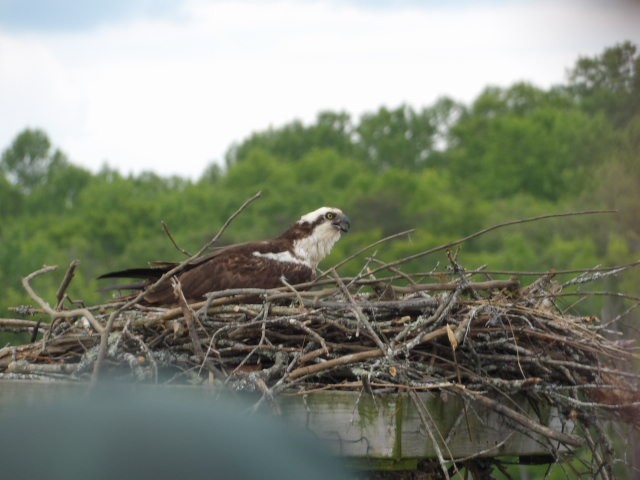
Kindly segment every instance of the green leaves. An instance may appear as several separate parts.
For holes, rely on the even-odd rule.
[[[608,152],[615,146],[613,127],[601,116],[586,113],[564,96],[558,96],[556,91],[547,93],[524,84],[518,84],[506,90],[493,88],[487,89],[453,127],[451,133],[453,146],[448,153],[448,164],[458,184],[473,183],[476,187],[477,193],[488,198],[504,198],[520,193],[528,193],[542,200],[556,201],[575,195],[584,189],[595,165],[604,161]]]
[[[29,192],[46,181],[49,173],[58,164],[66,162],[64,155],[59,151],[51,152],[51,146],[48,136],[41,130],[35,130],[27,129],[18,135],[10,147],[2,155],[0,162],[0,167],[7,178],[24,192]]]
[[[602,112],[617,126],[623,127],[638,114],[640,107],[640,58],[635,45],[627,41],[607,49],[600,55],[592,58],[586,57],[580,58],[569,74],[569,90],[580,100],[582,108],[591,113]]]

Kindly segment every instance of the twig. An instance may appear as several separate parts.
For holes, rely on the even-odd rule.
[[[258,343],[245,357],[234,369],[228,377],[225,383],[244,366],[249,359],[256,353],[259,348],[263,345],[266,338],[266,320],[268,315],[269,309],[270,304],[265,304],[263,312],[262,320],[261,325],[261,335],[260,339]]]
[[[614,297],[632,300],[636,301],[640,301],[640,296],[628,294],[620,292],[602,291],[577,291],[575,292],[562,292],[554,294],[554,297],[562,297],[583,296],[587,297],[592,296],[603,296]],[[539,298],[543,296],[538,296]]]
[[[65,297],[65,293],[74,275],[76,269],[79,264],[79,260],[73,260],[70,264],[56,293],[56,298],[57,302],[54,310],[58,311],[62,309]],[[51,319],[50,328],[45,333],[42,339],[42,350],[44,350],[59,319],[64,317],[57,316]],[[33,333],[32,342],[36,338],[37,328]]]
[[[180,252],[187,257],[191,257],[192,255],[187,251],[178,245],[171,233],[168,226],[164,220],[161,220],[161,224],[165,233],[168,237],[175,248]]]
[[[445,478],[450,479],[443,455],[440,449],[439,442],[444,440],[427,409],[425,407],[420,400],[416,392],[410,390],[409,395],[413,402],[424,427],[431,441],[431,444],[434,449]],[[448,448],[448,447],[445,441],[444,445],[447,450],[449,457],[453,464],[457,474],[457,469],[453,456]],[[434,435],[433,430],[438,432],[439,439]]]
[[[580,447],[584,444],[584,440],[577,435],[567,434],[555,431],[532,420],[526,416],[496,401],[478,393],[472,391],[461,386],[454,386],[453,389],[464,395],[469,397],[484,406],[490,408],[521,425],[529,430],[540,434],[552,440],[558,441],[562,443],[576,447]]]
[[[598,329],[603,330],[607,328],[612,324],[616,323],[625,317],[634,310],[640,306],[640,301],[637,301],[630,306],[622,312],[617,315],[604,323]]]
[[[603,271],[596,269],[583,272],[578,276],[563,283],[561,287],[564,289],[568,286],[573,285],[578,285],[591,282],[596,281],[613,276],[625,271],[633,266],[623,266],[618,268],[609,270]]]
[[[56,297],[57,301],[56,310],[59,310],[62,306],[63,300],[64,302],[65,293],[73,278],[77,267],[80,263],[79,260],[73,260],[70,264],[60,285],[56,293]]]
[[[290,284],[283,275],[280,279],[280,280],[295,296],[300,306],[304,306],[304,303],[301,296],[299,291],[295,289],[295,287]]]
[[[533,222],[546,219],[573,216],[617,213],[617,210],[588,210],[586,211],[561,213],[555,214],[548,214],[522,219],[504,222],[482,229],[474,233],[456,240],[444,244],[388,263],[372,270],[370,273],[374,274],[379,271],[405,263],[439,251],[446,250],[495,230],[509,226]]]
[[[106,356],[107,352],[109,336],[111,332],[113,324],[118,313],[120,313],[120,308],[110,314],[104,328],[100,333],[100,340],[98,352],[94,365],[89,386],[89,390],[93,389],[97,383],[102,365]],[[124,308],[120,307],[123,311]]]
[[[85,308],[65,311],[55,311],[41,298],[35,293],[29,283],[32,279],[38,276],[55,270],[58,267],[52,266],[45,266],[39,270],[28,275],[22,279],[23,286],[28,293],[40,306],[47,313],[53,318],[59,317],[68,318],[74,318],[79,316],[83,316],[88,319],[93,328],[101,335],[100,349],[99,354],[94,365],[94,371],[90,385],[90,389],[94,386],[97,380],[97,376],[105,355],[106,354],[108,335],[115,316],[115,313],[110,316],[105,327],[100,324],[89,310]]]
[[[442,302],[438,309],[425,323],[434,326],[441,323],[442,319],[446,317],[451,310],[457,303],[459,291],[457,290],[448,295],[447,300]],[[411,340],[405,342],[404,345],[396,347],[395,351],[409,351],[416,347],[419,344],[426,342],[425,338],[436,332],[431,332],[425,335],[420,333]],[[445,333],[449,332],[449,328],[446,324],[443,328]]]
[[[175,295],[181,308],[182,308],[184,318],[193,347],[196,358],[200,361],[202,365],[206,365],[208,369],[215,377],[224,379],[225,376],[219,369],[215,368],[204,352],[198,335],[195,326],[193,318],[194,318],[193,312],[187,302],[178,279],[174,277],[171,280]]]
[[[74,373],[77,365],[59,364],[33,364],[29,363],[25,360],[19,360],[10,363],[7,368],[7,372],[12,373],[43,374],[66,374],[66,375]]]
[[[66,318],[70,318],[85,317],[90,323],[93,328],[100,333],[105,330],[102,326],[96,319],[92,313],[86,308],[62,311],[57,311],[51,308],[48,303],[36,294],[29,282],[33,279],[39,276],[56,270],[57,266],[45,266],[40,269],[28,275],[22,279],[22,284],[29,295],[40,307],[46,313],[53,318],[59,317]]]
[[[411,229],[390,235],[372,243],[364,247],[337,263],[329,270],[317,276],[317,280],[318,280],[328,275],[331,270],[337,270],[344,265],[368,250],[380,244],[402,236],[407,235],[413,233],[416,229]]]
[[[202,361],[205,357],[203,349],[194,324],[192,311],[191,311],[182,291],[180,281],[175,277],[171,279],[174,294],[182,311],[189,335],[197,358]]]
[[[389,357],[391,353],[391,349],[383,343],[378,335],[373,328],[367,317],[356,303],[348,290],[338,275],[336,271],[332,269],[331,271],[336,282],[359,322],[363,324],[369,334],[376,344],[385,355]]]
[[[47,324],[43,324],[39,321],[28,320],[22,319],[12,319],[0,318],[0,330],[5,328],[14,330],[15,329],[21,329],[19,330],[40,328],[41,329],[46,330],[51,326]]]
[[[446,254],[451,266],[453,273],[458,276],[458,281],[460,288],[464,291],[469,291],[474,299],[481,298],[478,294],[469,284],[469,280],[470,274],[467,274],[462,266],[458,263],[457,258],[459,252],[459,248],[454,252],[451,250],[447,250]]]
[[[621,268],[628,269],[640,266],[640,260],[629,263],[606,267],[584,268],[572,269],[554,270],[554,275],[560,275],[577,274],[589,272],[608,272],[612,270],[617,270]],[[548,271],[527,271],[505,270],[482,270],[475,269],[466,271],[469,273],[475,274],[478,273],[485,273],[491,275],[505,275],[522,277],[525,276],[531,276],[538,277],[543,276],[549,273]]]
[[[514,432],[510,432],[504,439],[498,442],[494,445],[487,448],[474,453],[474,454],[455,460],[459,463],[463,463],[475,458],[484,457],[489,457],[489,454],[493,452],[499,452],[500,450],[506,443],[514,434]]]
[[[151,351],[147,345],[141,337],[135,334],[129,330],[127,326],[123,329],[123,334],[125,334],[130,338],[137,343],[151,365],[153,370],[154,378],[154,383],[158,384],[158,366],[155,360]]]
[[[393,290],[398,293],[413,293],[425,291],[449,291],[459,287],[460,285],[458,281],[453,281],[455,282],[423,284],[417,284],[406,286],[392,286]],[[500,290],[504,289],[511,290],[515,290],[519,287],[520,283],[517,278],[512,278],[508,280],[495,280],[472,282],[466,282],[465,287],[466,288],[474,290]]]
[[[359,362],[374,358],[382,357],[385,354],[378,348],[354,354],[345,355],[325,362],[304,367],[300,367],[292,371],[288,376],[291,379],[295,379],[307,375],[316,374],[335,367]]]
[[[389,270],[400,278],[405,279],[410,286],[417,286],[418,284],[411,276],[394,267],[388,267]],[[386,263],[376,258],[371,257],[366,260],[370,260],[378,264],[384,264]]]

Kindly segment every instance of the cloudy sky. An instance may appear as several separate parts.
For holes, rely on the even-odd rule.
[[[256,131],[298,119],[309,122],[322,110],[345,110],[356,116],[384,105],[393,107],[405,102],[417,108],[430,105],[443,94],[468,103],[488,84],[506,86],[523,79],[543,88],[565,81],[566,72],[579,56],[599,54],[605,48],[628,39],[640,45],[640,2],[593,0],[318,0],[311,1],[273,0],[0,0],[0,150],[6,148],[20,131],[27,127],[41,127],[74,162],[95,171],[106,163],[127,173],[151,170],[164,175],[175,174],[197,178],[211,161],[220,161],[229,145]]]

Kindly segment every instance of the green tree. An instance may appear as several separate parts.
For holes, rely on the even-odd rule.
[[[470,187],[475,194],[488,198],[503,198],[522,193],[528,193],[538,198],[555,201],[580,192],[593,173],[594,167],[604,159],[614,136],[612,129],[603,117],[597,115],[593,116],[572,105],[570,98],[557,91],[546,92],[526,84],[517,84],[507,89],[487,88],[451,129],[451,148],[447,153],[448,165],[458,185]]]
[[[618,211],[615,221],[611,226],[611,231],[615,231],[626,240],[629,252],[636,256],[640,249],[640,218],[637,213],[640,203],[640,113],[633,118],[623,132],[622,139],[616,150],[611,152],[609,161],[598,166],[595,176],[598,180],[590,191],[583,193],[583,202],[587,202],[591,199],[584,197],[592,197],[590,203],[594,200],[608,207]]]
[[[600,55],[593,57],[583,57],[578,60],[575,66],[569,73],[569,89],[578,99],[585,110],[592,113],[603,111],[613,121],[616,126],[623,127],[640,111],[640,56],[635,45],[628,41],[607,49]]]
[[[395,109],[380,108],[376,113],[363,115],[357,129],[359,146],[361,153],[367,164],[378,171],[383,171],[392,167],[416,171],[427,166],[427,161],[434,149],[434,140],[439,131],[436,121],[437,117],[426,111],[418,112],[405,104]]]
[[[233,145],[228,151],[225,157],[227,168],[238,162],[246,160],[253,149],[260,149],[280,159],[293,162],[297,161],[310,151],[319,148],[331,148],[343,154],[351,154],[354,148],[352,143],[354,131],[350,116],[345,113],[322,112],[318,115],[315,123],[307,126],[300,121],[294,121],[279,128],[271,128],[266,131],[252,134],[249,138],[238,144]]]
[[[0,219],[3,220],[10,216],[16,216],[21,212],[23,200],[24,200],[22,193],[14,184],[10,183],[2,172],[0,172]],[[2,231],[2,224],[5,222],[0,222],[0,236]]]
[[[47,181],[50,170],[57,165],[67,161],[66,156],[59,150],[52,151],[50,141],[46,133],[39,129],[26,129],[17,136],[9,148],[4,151],[0,160],[0,168],[11,182],[15,184],[24,192],[28,192]]]
[[[26,198],[26,203],[28,211],[41,213],[55,211],[53,210],[67,211],[77,207],[77,201],[80,194],[91,180],[91,172],[70,163],[63,159],[59,160],[51,164],[47,173],[45,182],[39,184],[31,190],[29,194]]]

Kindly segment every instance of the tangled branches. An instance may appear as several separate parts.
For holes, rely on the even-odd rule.
[[[340,277],[334,270],[314,284],[270,290],[246,289],[211,293],[205,301],[188,305],[177,282],[173,283],[177,306],[169,308],[147,307],[136,302],[108,304],[73,310],[51,307],[31,288],[31,280],[54,270],[48,266],[24,278],[24,286],[39,307],[30,311],[47,314],[52,321],[48,324],[22,319],[0,319],[0,328],[44,333],[42,338],[29,344],[0,348],[0,376],[96,381],[99,375],[140,382],[172,384],[214,384],[238,391],[258,393],[256,408],[266,401],[277,409],[280,394],[306,394],[327,390],[350,390],[374,396],[386,392],[444,392],[493,410],[517,429],[546,439],[549,453],[556,459],[583,446],[592,452],[590,468],[602,478],[611,478],[612,453],[604,431],[604,421],[617,420],[640,428],[640,391],[637,375],[626,366],[633,358],[630,342],[610,340],[607,328],[597,317],[570,315],[555,306],[564,286],[596,280],[632,266],[578,272],[576,278],[563,284],[554,281],[554,273],[545,274],[525,287],[517,275],[505,280],[492,279],[485,271],[478,280],[475,272],[466,272],[450,254],[449,280],[422,284],[420,278],[398,271],[397,264],[386,266],[392,275],[377,278],[365,269],[358,277]],[[557,429],[522,411],[512,398],[522,396],[534,405],[549,405],[557,411],[562,428]],[[430,423],[428,412],[419,408],[425,427]],[[244,304],[245,298],[261,298],[262,304]],[[445,454],[438,455],[446,477]],[[63,283],[65,289],[72,275],[67,274]]]

